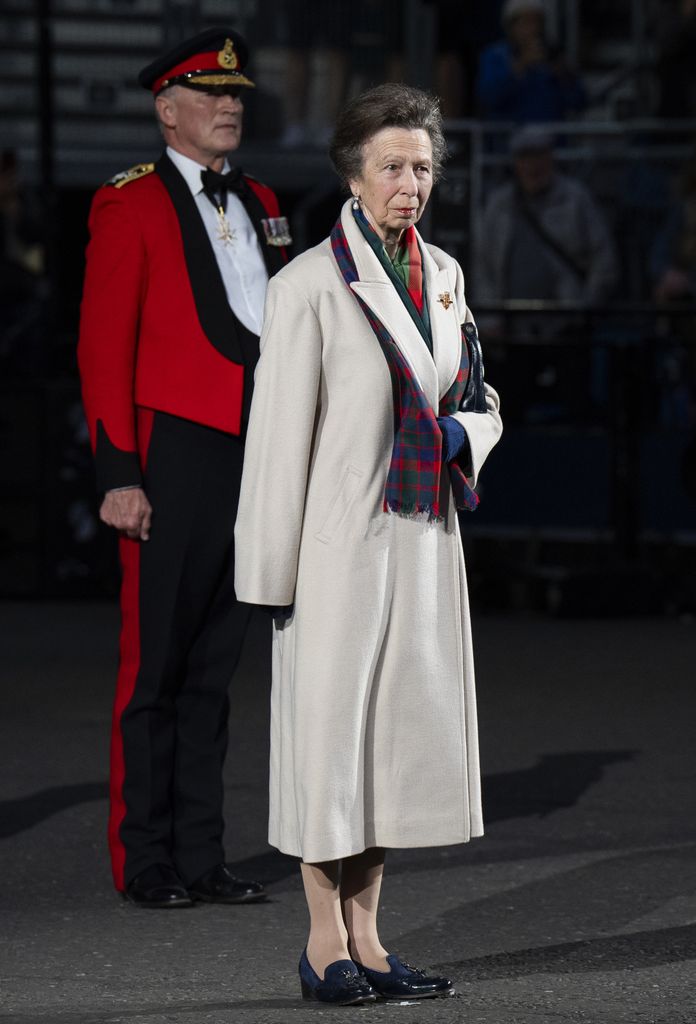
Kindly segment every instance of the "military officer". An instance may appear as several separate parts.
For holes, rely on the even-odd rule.
[[[226,903],[255,902],[266,896],[260,883],[236,879],[227,868],[223,847],[223,764],[227,745],[228,687],[239,656],[250,610],[235,598],[233,535],[247,423],[267,279],[287,261],[288,231],[274,192],[229,162],[241,141],[244,94],[254,85],[246,73],[248,51],[244,39],[230,27],[203,31],[152,62],[139,75],[140,84],[151,91],[166,148],[159,161],[130,168],[99,189],[92,204],[78,353],[84,403],[95,456],[102,520],[119,531],[122,568],[120,658],[112,727],[109,841],[115,885],[134,905],[153,908],[187,907],[197,900]]]

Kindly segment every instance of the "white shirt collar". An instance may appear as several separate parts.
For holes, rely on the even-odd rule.
[[[201,179],[201,171],[206,169],[205,165],[200,164],[191,158],[175,150],[171,146],[166,146],[166,153],[183,177],[191,192],[194,197],[203,191]],[[225,160],[222,173],[226,172],[231,168],[226,158]]]

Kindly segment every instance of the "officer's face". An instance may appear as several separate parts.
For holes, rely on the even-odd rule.
[[[183,86],[173,86],[156,98],[158,114],[163,127],[167,143],[178,151],[204,165],[220,169],[225,155],[237,149],[241,141],[243,106],[238,90],[213,88],[206,90],[191,89]]]
[[[363,145],[363,163],[360,177],[349,182],[352,193],[359,196],[367,216],[384,241],[398,239],[402,231],[418,221],[428,200],[433,185],[432,158],[432,144],[426,130],[387,127],[376,133]]]

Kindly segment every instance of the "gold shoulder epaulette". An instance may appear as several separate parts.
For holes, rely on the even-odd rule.
[[[135,165],[127,170],[120,172],[103,184],[107,186],[112,186],[116,188],[120,188],[153,172],[155,168],[155,163],[141,163]]]

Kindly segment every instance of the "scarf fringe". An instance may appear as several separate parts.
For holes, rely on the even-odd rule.
[[[444,522],[444,516],[434,512],[432,508],[422,507],[414,509],[400,506],[402,505],[393,502],[385,502],[383,510],[387,515],[394,515],[407,520],[429,526],[435,526],[440,523]]]

